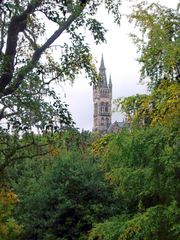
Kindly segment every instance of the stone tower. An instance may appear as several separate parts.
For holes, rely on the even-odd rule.
[[[99,70],[100,80],[97,86],[93,86],[93,96],[94,110],[94,114],[93,118],[94,120],[93,131],[97,131],[101,133],[101,134],[106,133],[108,129],[111,124],[111,117],[112,113],[111,109],[112,93],[112,87],[111,76],[108,83],[107,81],[106,72],[106,68],[105,68],[103,56],[102,55],[101,64]]]

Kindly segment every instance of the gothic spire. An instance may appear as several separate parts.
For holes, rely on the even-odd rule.
[[[104,85],[102,86],[107,87],[106,71],[106,70],[104,62],[103,54],[102,53],[101,64],[99,69],[99,73],[101,77],[101,85]]]
[[[106,70],[104,63],[104,60],[103,55],[102,53],[101,64],[99,70],[102,71],[102,70]]]

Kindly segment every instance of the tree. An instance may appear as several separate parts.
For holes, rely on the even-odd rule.
[[[40,121],[43,123],[46,120],[52,119],[52,116],[59,118],[63,123],[63,116],[58,113],[52,104],[47,101],[47,96],[52,98],[52,102],[60,101],[55,92],[51,87],[53,82],[59,82],[69,80],[73,81],[76,75],[84,69],[86,73],[93,81],[97,79],[97,75],[88,44],[85,40],[85,37],[80,30],[82,27],[91,32],[96,43],[100,43],[105,41],[104,35],[106,31],[101,24],[94,17],[98,8],[103,2],[108,11],[113,13],[115,17],[115,21],[119,22],[120,18],[119,9],[120,1],[85,1],[71,0],[67,1],[61,0],[53,0],[9,1],[3,0],[0,5],[0,28],[1,26],[0,38],[0,119],[8,119],[13,116],[17,116],[24,122],[34,124]],[[67,33],[69,43],[62,38],[63,33]],[[52,32],[47,30],[48,23],[56,31]],[[58,51],[55,58],[53,54]]]
[[[116,111],[119,111],[125,114],[126,118],[126,120],[130,125],[132,128],[135,124],[135,126],[140,126],[149,124],[151,122],[150,109],[149,96],[145,94],[137,94],[135,95],[123,98],[119,98],[114,101],[116,107]]]
[[[137,95],[124,98],[116,99],[115,104],[116,102],[117,111],[120,111],[126,114],[127,119],[131,125],[131,127],[136,126],[134,127],[141,126],[153,126],[158,124],[165,125],[178,125],[180,118],[180,86],[177,82],[172,83],[166,80],[162,80],[158,87],[151,91],[150,95],[141,95],[137,94]]]
[[[119,209],[114,216],[105,221],[95,225],[93,229],[90,231],[89,240],[101,239],[106,240],[133,240],[150,239],[165,240],[178,239],[179,233],[178,217],[179,213],[179,191],[180,187],[179,180],[179,153],[178,155],[179,129],[172,127],[161,127],[157,126],[152,128],[140,129],[139,128],[130,132],[126,131],[116,134],[112,139],[104,151],[102,159],[102,166],[106,178],[109,182],[114,190],[114,195],[118,196],[118,205]]]
[[[176,10],[170,9],[154,3],[147,6],[143,2],[135,7],[134,11],[130,16],[130,20],[135,22],[141,33],[137,35],[132,35],[135,43],[137,45],[140,56],[138,60],[141,65],[141,80],[145,80],[148,79],[148,83],[150,94],[148,95],[138,95],[116,100],[117,109],[126,113],[126,115],[129,121],[139,125],[151,126],[157,124],[178,124],[180,114],[179,103],[180,89],[179,85],[180,79],[180,33],[179,20],[180,22],[179,8]]]
[[[179,82],[180,78],[180,30],[179,21],[180,23],[179,7],[175,10],[153,3],[148,6],[142,3],[136,6],[131,16],[130,17],[130,21],[134,21],[142,34],[141,37],[138,35],[132,35],[134,41],[137,46],[140,53],[140,56],[138,60],[142,66],[141,69],[141,76],[142,80],[148,78],[149,86],[151,89],[158,86],[160,84],[161,80],[165,79],[171,82]]]

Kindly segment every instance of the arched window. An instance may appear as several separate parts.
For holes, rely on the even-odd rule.
[[[105,103],[103,102],[101,102],[101,113],[104,113],[105,111]]]
[[[109,104],[107,102],[105,105],[105,112],[107,113],[109,110]]]

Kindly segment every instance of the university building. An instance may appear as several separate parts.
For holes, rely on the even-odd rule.
[[[94,109],[93,122],[94,120],[93,127],[93,131],[97,131],[102,134],[104,134],[108,132],[117,132],[117,131],[125,126],[125,122],[117,122],[117,121],[112,124],[112,84],[111,75],[108,82],[107,80],[106,71],[106,70],[104,62],[103,55],[101,61],[101,62],[99,70],[100,82],[99,80],[98,84],[93,86],[93,99]]]

